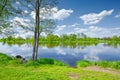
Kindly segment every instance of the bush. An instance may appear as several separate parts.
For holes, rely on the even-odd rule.
[[[41,65],[37,62],[39,61],[34,61],[33,63],[32,59],[29,59],[25,65],[26,66],[38,66]]]
[[[6,61],[11,60],[13,59],[5,54],[0,53],[0,61]]]
[[[81,60],[77,62],[77,67],[86,67],[91,65],[91,62],[86,60]]]
[[[13,59],[5,54],[0,53],[0,63],[1,65],[5,65],[9,63],[10,59],[11,60]]]
[[[101,62],[97,62],[97,65],[102,67],[105,68],[110,67],[110,65],[108,61],[99,61]]]
[[[111,63],[111,68],[118,69],[120,69],[120,62],[118,61],[114,61],[112,62]]]
[[[52,59],[45,58],[41,58],[36,61],[40,64],[54,64],[54,60]]]
[[[13,59],[9,61],[9,64],[14,65],[20,65],[24,63],[22,62],[18,59],[17,58],[13,58]]]
[[[62,62],[57,60],[46,58],[41,58],[36,61],[33,62],[32,59],[28,60],[29,61],[25,64],[22,64],[24,63],[19,60],[20,59],[10,57],[5,54],[0,53],[0,65],[9,65],[7,64],[14,65],[19,65],[32,66],[39,66],[44,64],[55,65],[61,66],[65,66],[66,65]]]
[[[66,66],[68,65],[60,61],[56,60],[54,60],[54,65],[62,66]]]
[[[46,58],[42,58],[38,59],[38,60],[33,62],[32,59],[28,60],[27,64],[25,65],[28,66],[38,66],[46,64],[51,65],[66,66],[65,65],[63,62],[57,60]]]

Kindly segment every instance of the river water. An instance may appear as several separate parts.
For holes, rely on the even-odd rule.
[[[95,45],[83,46],[79,46],[81,45],[73,47],[67,46],[56,46],[49,48],[49,47],[45,45],[43,46],[39,46],[39,49],[38,58],[50,58],[54,59],[59,60],[71,66],[75,66],[75,65],[78,60],[82,60],[97,61],[105,60],[110,61],[120,61],[120,45],[114,46],[116,47],[112,46],[106,45],[102,43]],[[27,59],[31,58],[32,56],[33,46],[29,44],[25,44],[27,43],[21,45],[15,44],[11,44],[11,45],[0,43],[0,52],[4,53],[10,56],[13,56],[20,55],[26,58]]]

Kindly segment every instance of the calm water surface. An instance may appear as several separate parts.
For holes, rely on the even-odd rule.
[[[76,48],[72,48],[68,46],[66,47],[56,46],[58,47],[49,48],[46,46],[39,46],[39,51],[38,58],[49,58],[56,59],[62,61],[71,66],[75,66],[76,61],[86,59],[84,60],[95,61],[107,60],[110,61],[120,61],[120,45],[116,46],[118,47],[107,46],[101,43],[102,44],[95,45],[97,46],[93,45],[84,47],[85,46],[79,46],[81,45],[74,47]],[[0,52],[5,53],[10,56],[13,56],[20,55],[26,58],[27,59],[31,58],[32,56],[33,47],[31,45],[25,44],[18,46],[20,45],[11,45],[0,43]]]

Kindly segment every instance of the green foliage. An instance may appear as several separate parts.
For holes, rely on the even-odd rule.
[[[12,13],[13,12],[9,11],[13,9],[12,3],[11,5],[12,0],[6,0],[8,1],[4,0],[0,0],[0,23],[2,19],[3,20],[12,14]]]
[[[67,66],[67,65],[60,61],[52,59],[46,58],[41,58],[34,62],[33,63],[32,59],[28,60],[27,63],[24,63],[20,61],[20,60],[13,57],[13,58],[10,57],[4,54],[0,53],[0,64],[3,65],[9,65],[7,64],[12,65],[17,65],[30,66],[35,66],[48,65],[52,65],[63,66]]]
[[[54,64],[54,60],[52,59],[41,58],[37,60],[38,63],[43,64]]]
[[[81,60],[77,62],[77,67],[87,67],[91,65],[91,62],[86,60]]]
[[[34,63],[31,58],[27,63],[26,66],[34,66],[47,65],[54,65],[61,66],[65,66],[67,65],[62,62],[57,60],[46,58],[41,58],[36,61]]]
[[[54,60],[54,65],[62,66],[66,66],[68,65],[60,61],[56,60]]]
[[[107,68],[120,69],[120,61],[110,61],[112,62],[108,61],[99,61],[101,62],[96,62],[96,65],[99,66],[104,67],[102,68]]]
[[[6,61],[11,60],[13,59],[5,54],[0,53],[0,61]]]
[[[9,63],[10,59],[11,60],[13,59],[5,54],[0,53],[0,63],[1,65],[5,65]]]
[[[79,60],[81,61],[77,61],[77,67],[82,67],[95,66],[99,66],[105,68],[111,68],[116,69],[120,69],[120,61],[102,61],[96,62],[92,62],[85,60]]]
[[[3,80],[119,80],[120,78],[119,73],[118,75],[113,73],[100,72],[92,71],[85,70],[82,68],[72,68],[64,66],[57,66],[53,65],[55,66],[47,65],[49,66],[44,65],[46,66],[32,67],[31,66],[25,67],[20,65],[16,66],[12,65],[9,65],[5,66],[0,66],[0,79]]]
[[[24,65],[24,63],[19,60],[20,59],[14,58],[13,59],[8,61],[9,65],[14,65],[15,66],[20,65]]]
[[[46,36],[48,37],[40,36],[39,41],[39,45],[44,45],[42,46],[46,45],[48,48],[52,48],[56,46],[62,45],[64,47],[70,46],[71,48],[75,48],[76,46],[80,46],[84,47],[94,45],[96,45],[100,43],[104,43],[105,46],[111,46],[116,48],[116,46],[117,48],[119,44],[120,46],[120,37],[114,36],[116,37],[106,38],[98,38],[82,37],[79,36],[78,38],[78,35],[73,34],[69,35],[64,34],[60,36],[55,35],[51,34],[49,34]],[[20,37],[15,38],[11,36],[6,37],[8,38],[4,38],[0,39],[0,42],[3,42],[3,44],[7,43],[10,47],[12,44],[18,44],[20,46],[25,43],[33,45],[34,40],[33,36],[32,38],[28,37],[25,39],[19,36]]]
[[[24,63],[22,62],[18,59],[17,59],[14,57],[10,57],[5,54],[1,53],[0,54],[0,64],[3,65],[22,65]]]
[[[15,59],[7,56],[7,55],[0,53],[0,63],[1,67],[0,65],[0,79],[3,80],[119,80],[120,78],[119,74],[109,73],[103,72],[99,72],[84,70],[85,69],[78,67],[80,68],[71,68],[67,66],[62,66],[60,65],[64,65],[65,64],[56,60],[43,58],[39,59],[35,62],[33,64],[32,60],[30,60],[26,63],[25,64],[21,63]],[[84,64],[85,66],[85,67],[89,65],[89,66],[94,64],[92,63],[94,62],[90,62],[86,60],[81,60],[83,61],[79,61],[78,64],[80,63],[80,66],[82,63],[82,68]],[[120,62],[116,62],[116,61],[114,62],[109,62],[111,67],[115,68],[120,69]],[[4,64],[6,60],[6,62],[10,63],[9,64],[3,65],[1,65],[3,62]],[[103,61],[102,63],[106,64],[108,62]],[[99,62],[95,62],[96,66]],[[58,66],[59,64],[60,66]],[[74,77],[75,75],[75,79]]]
[[[120,61],[114,61],[110,63],[111,67],[112,68],[116,69],[120,69]]]
[[[101,62],[97,62],[97,65],[102,67],[105,68],[109,67],[110,65],[108,61],[99,61]]]

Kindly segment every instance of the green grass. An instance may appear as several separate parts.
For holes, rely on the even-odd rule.
[[[96,62],[92,62],[85,60],[79,60],[81,61],[77,61],[77,67],[82,67],[95,66],[99,66],[103,68],[110,68],[120,70],[120,61],[102,61]]]
[[[35,66],[48,65],[54,65],[63,66],[67,66],[67,65],[60,61],[52,59],[46,58],[41,58],[36,61],[34,63],[31,59],[29,60],[28,61],[25,65],[24,63],[25,66]]]
[[[72,74],[70,73],[77,75],[78,79],[77,80],[119,80],[120,78],[120,76],[118,75],[105,73],[101,72],[97,72],[84,70],[80,68],[75,68],[77,69],[71,68],[70,68],[63,66],[58,66],[50,65],[52,66],[48,65],[50,66],[42,65],[44,66],[40,66],[36,68],[37,67],[32,67],[16,66],[18,67],[10,66],[0,67],[0,76],[1,80],[75,80],[74,78],[69,78],[72,77],[68,74]]]
[[[77,62],[77,67],[87,67],[91,65],[91,62],[86,60],[81,60]]]
[[[104,68],[110,67],[110,62],[106,61],[99,61],[101,62],[96,62],[96,65],[99,66],[103,67]]]
[[[113,73],[98,72],[85,70],[82,68],[81,67],[77,68],[71,68],[67,66],[63,63],[59,61],[51,59],[39,59],[34,63],[30,60],[29,59],[28,63],[22,63],[18,60],[17,60],[14,58],[9,57],[3,54],[0,54],[0,80],[120,80],[120,75],[112,74]],[[87,66],[91,62],[85,61],[85,64],[84,63],[84,61],[81,61],[82,65],[83,64]],[[114,63],[116,67],[117,66],[116,63]]]

